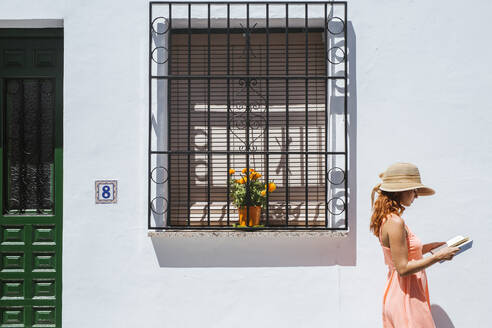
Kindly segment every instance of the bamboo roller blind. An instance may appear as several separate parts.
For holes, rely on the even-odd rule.
[[[269,210],[269,225],[285,225],[287,199],[289,208],[289,225],[305,225],[307,201],[309,225],[323,225],[325,218],[325,156],[316,152],[325,152],[325,99],[326,87],[324,79],[290,79],[251,79],[249,90],[250,148],[250,166],[266,176],[266,160],[269,164],[269,180],[277,183],[277,190],[270,195]],[[231,78],[228,87],[227,79],[170,79],[170,151],[187,151],[189,139],[191,154],[173,154],[170,159],[171,225],[186,225],[189,212],[191,225],[207,225],[208,210],[207,205],[210,196],[210,225],[227,225],[227,155],[213,152],[227,152],[227,135],[230,139],[230,151],[244,152],[246,139],[246,109],[248,102],[248,89],[244,80],[239,78]],[[227,67],[227,34],[210,34],[210,68],[208,64],[208,34],[191,34],[191,45],[190,72],[188,64],[188,34],[172,34],[170,75],[247,75],[247,55],[246,38],[241,34],[230,34],[230,63]],[[326,71],[323,37],[321,32],[308,32],[308,52],[305,51],[305,33],[288,33],[288,74],[286,55],[286,33],[269,33],[269,76],[304,75],[307,61],[308,76],[324,76]],[[267,46],[265,34],[251,34],[249,55],[250,61],[249,73],[251,77],[267,75]],[[230,167],[239,171],[246,166],[246,153],[230,154]],[[235,206],[230,202],[230,222],[238,221]],[[289,150],[289,154],[266,154],[266,152],[279,152]],[[211,150],[210,158],[206,153],[195,153]],[[229,97],[229,132],[228,127],[228,93]],[[306,183],[309,196],[306,200]],[[288,199],[286,193],[287,184],[289,189]],[[312,154],[306,155],[297,152],[307,152]],[[188,182],[190,186],[190,193],[188,198]]]

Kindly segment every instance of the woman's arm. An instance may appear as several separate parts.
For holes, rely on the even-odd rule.
[[[430,243],[424,244],[422,250],[422,254],[425,254],[433,249],[434,249],[447,243],[445,242],[434,242]]]
[[[385,224],[388,235],[391,253],[393,262],[396,269],[400,276],[406,276],[422,270],[441,260],[451,260],[453,256],[460,248],[454,247],[447,247],[430,256],[417,260],[408,261],[408,253],[404,220],[393,214]]]

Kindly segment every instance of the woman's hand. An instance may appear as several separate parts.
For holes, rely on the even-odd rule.
[[[434,255],[439,261],[446,260],[451,260],[454,256],[460,249],[457,247],[446,247],[436,252]]]

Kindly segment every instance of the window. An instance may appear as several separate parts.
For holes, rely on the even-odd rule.
[[[262,212],[262,221],[267,229],[347,229],[346,205],[347,172],[346,129],[346,88],[345,3],[233,3],[151,3],[150,59],[149,158],[149,228],[232,228],[239,217],[229,196],[228,169],[255,168],[268,181],[275,181],[278,190],[268,195],[267,204]]]
[[[5,214],[23,214],[27,213],[52,214],[54,207],[54,136],[55,100],[53,79],[35,79],[5,79],[6,89],[5,134],[7,155],[5,159],[6,166],[4,173],[6,186]]]

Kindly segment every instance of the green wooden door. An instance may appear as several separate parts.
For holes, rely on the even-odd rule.
[[[59,29],[0,29],[0,99],[1,115],[0,184],[1,188],[0,213],[0,327],[61,327],[62,193],[62,141],[63,31]]]

